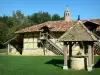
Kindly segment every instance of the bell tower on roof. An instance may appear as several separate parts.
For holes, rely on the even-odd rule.
[[[64,13],[64,17],[65,21],[70,21],[70,11],[68,7],[68,5]]]

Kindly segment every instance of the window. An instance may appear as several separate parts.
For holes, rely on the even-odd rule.
[[[69,17],[69,12],[68,15]]]
[[[67,12],[66,15],[67,17]]]

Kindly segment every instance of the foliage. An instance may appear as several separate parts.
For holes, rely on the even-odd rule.
[[[60,20],[64,19],[57,14],[55,14],[52,16],[47,12],[41,12],[33,13],[33,14],[28,16],[24,16],[24,14],[19,10],[16,11],[13,11],[12,14],[12,16],[7,16],[3,15],[5,16],[0,16],[0,44],[2,44],[6,42],[8,40],[14,37],[15,36],[15,32],[21,29],[29,26],[33,26],[33,25],[42,23],[47,21],[51,21],[52,19],[52,21],[56,20]]]
[[[7,40],[6,35],[8,31],[8,27],[7,29],[6,23],[0,21],[0,44],[2,44]]]
[[[54,21],[61,20],[60,16],[58,14],[54,14],[52,17],[53,22]]]
[[[31,15],[30,19],[32,19],[30,20],[37,24],[42,23],[48,21],[52,20],[51,19],[51,15],[47,12],[39,12],[37,13],[33,13],[35,14]]]
[[[20,25],[24,23],[25,19],[24,14],[21,14],[23,13],[19,10],[18,9],[15,13],[13,10],[12,17],[12,21],[14,25]]]

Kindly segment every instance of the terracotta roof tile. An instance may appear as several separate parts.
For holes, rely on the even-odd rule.
[[[66,31],[67,28],[68,30],[69,26],[74,25],[76,21],[70,21],[69,23],[65,21],[49,21],[47,22],[36,25],[28,27],[27,27],[16,32],[14,33],[21,33],[30,32],[34,32],[39,31],[39,30],[44,24],[48,24],[48,25],[51,29],[49,30],[53,32],[54,30],[54,32],[59,31],[63,31],[61,32]]]
[[[90,22],[100,25],[100,19],[92,19],[88,20],[80,20],[83,22],[88,22],[86,21]]]
[[[61,32],[65,32],[68,28],[75,24],[77,21],[73,20],[68,22],[66,21],[50,21],[36,25],[28,27],[27,27],[16,32],[14,33],[20,33],[31,32],[35,32],[39,31],[39,30],[44,24],[48,24],[48,26],[52,29],[49,31],[53,32],[57,32],[57,31]],[[99,25],[100,25],[100,19],[92,19],[90,20],[81,20],[83,23],[88,21],[91,22],[95,23]],[[100,27],[99,26],[98,31],[100,31]]]

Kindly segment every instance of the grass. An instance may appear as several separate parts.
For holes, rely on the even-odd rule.
[[[64,70],[62,69],[63,63],[63,56],[0,56],[0,75],[100,75],[100,67],[98,68],[93,68],[93,71],[89,72],[85,70],[82,70],[78,71],[70,69],[68,70]],[[95,64],[99,59],[100,57],[98,56],[96,56],[95,59]]]

